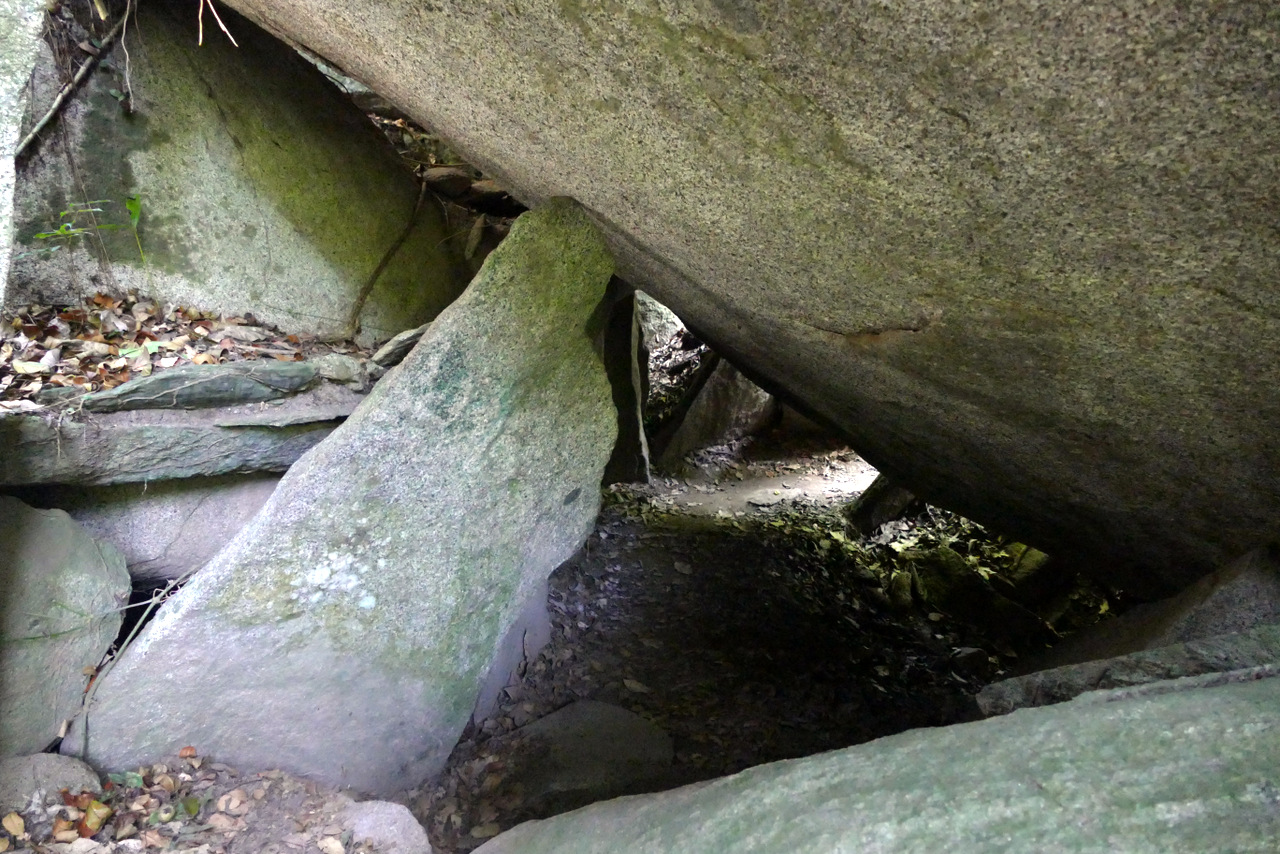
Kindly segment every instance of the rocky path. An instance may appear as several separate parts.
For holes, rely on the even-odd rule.
[[[843,747],[914,727],[940,725],[971,717],[976,680],[962,676],[953,656],[957,639],[929,620],[890,613],[876,587],[824,576],[826,568],[746,533],[742,521],[827,513],[865,486],[875,472],[848,449],[828,444],[781,448],[765,442],[746,461],[705,460],[699,475],[685,481],[669,480],[617,492],[583,550],[553,574],[548,604],[553,622],[552,642],[527,666],[522,681],[506,690],[492,715],[464,735],[445,773],[409,799],[439,852],[468,851],[504,828],[551,811],[521,790],[520,741],[511,731],[578,700],[598,700],[628,709],[665,730],[674,741],[674,762],[656,788],[726,775],[757,764]]]

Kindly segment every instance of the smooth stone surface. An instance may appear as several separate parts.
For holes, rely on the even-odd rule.
[[[1203,578],[1174,597],[1138,606],[1118,618],[1101,622],[1068,638],[1040,656],[1031,657],[1026,663],[1027,672],[1116,657],[1225,634],[1245,631],[1268,624],[1280,624],[1280,546],[1272,545],[1249,553]]]
[[[777,405],[772,396],[746,378],[729,362],[721,360],[700,390],[679,425],[665,441],[658,465],[666,471],[673,470],[687,453],[707,447],[729,443],[760,430],[775,416]]]
[[[510,757],[515,769],[508,782],[522,786],[524,801],[540,811],[564,812],[599,800],[656,790],[669,777],[674,754],[672,738],[658,726],[625,709],[602,702],[579,700],[516,731],[524,742]]]
[[[100,414],[84,417],[44,415],[0,417],[0,487],[58,483],[95,484],[131,483],[257,472],[282,472],[333,430],[338,422],[352,413],[365,396],[344,387],[324,383],[318,389],[281,401],[193,411],[173,410],[145,410]]]
[[[33,509],[13,497],[0,496],[0,590],[4,593],[0,611],[0,756],[26,755],[43,750],[59,735],[60,725],[78,711],[87,681],[83,668],[97,666],[121,626],[121,608],[128,602],[130,582],[123,557],[110,545],[96,541],[63,511]]]
[[[36,0],[0,0],[0,291],[8,277],[13,233],[12,210],[15,181],[14,154],[23,134],[23,114],[27,104],[27,85],[37,56],[40,31],[44,21],[45,4]]]
[[[96,794],[101,791],[101,782],[92,768],[75,758],[52,754],[40,754],[0,759],[0,816],[12,811],[21,811],[29,805],[31,797],[35,792],[42,790],[48,793],[56,793],[64,789],[75,795],[85,790]]]
[[[233,765],[284,770],[378,796],[411,787],[442,768],[470,714],[504,638],[533,597],[545,596],[545,578],[581,545],[597,517],[600,478],[615,437],[610,390],[593,343],[612,262],[597,231],[574,202],[561,199],[522,217],[464,295],[439,317],[410,356],[385,376],[354,415],[290,469],[256,519],[167,603],[99,684],[86,753],[94,767],[126,767],[154,761],[191,743]],[[77,753],[84,736],[77,728],[62,749]]]
[[[33,235],[59,225],[59,212],[85,200],[102,200],[96,222],[121,228],[94,232],[52,255],[33,255],[14,262],[3,304],[71,302],[102,289],[133,290],[157,300],[232,315],[251,311],[261,323],[318,335],[347,334],[352,311],[385,255],[391,254],[359,315],[363,339],[380,338],[431,319],[464,289],[467,272],[453,255],[438,205],[419,204],[418,184],[370,121],[298,54],[232,13],[223,19],[240,44],[237,49],[216,28],[197,46],[189,9],[181,2],[157,2],[138,10],[125,38],[129,57],[118,44],[109,56],[116,69],[128,69],[128,88],[119,72],[91,74],[19,172],[14,215],[19,253],[50,247]],[[43,113],[63,80],[48,61],[36,78],[32,107]],[[131,194],[141,195],[141,219],[136,240],[123,202]],[[128,115],[109,90],[131,91]],[[136,51],[130,35],[146,32],[146,44]],[[107,270],[99,263],[99,249],[108,257]],[[77,227],[92,227],[87,217],[79,217]],[[412,232],[396,246],[412,221]]]
[[[316,364],[309,362],[284,362],[263,360],[211,365],[184,365],[130,380],[112,389],[88,394],[78,400],[84,410],[100,413],[146,409],[190,409],[240,405],[277,399],[302,390],[315,381],[321,374]]]
[[[528,204],[559,194],[578,198],[607,232],[622,278],[668,305],[705,341],[768,391],[782,393],[849,435],[861,456],[914,493],[1056,556],[1083,550],[1114,565],[1110,579],[1161,596],[1280,534],[1280,288],[1280,243],[1274,235],[1280,189],[1280,124],[1275,121],[1280,25],[1270,4],[1253,2],[1074,4],[851,0],[797,3],[534,0],[513,14],[507,0],[366,2],[355,17],[340,0],[231,0],[254,19],[331,59],[447,140],[452,148]]]
[[[335,817],[335,821],[352,832],[353,841],[367,841],[375,845],[382,854],[434,854],[426,832],[404,805],[382,801],[360,801],[344,809]]]
[[[617,799],[544,821],[522,824],[476,849],[476,854],[667,854],[671,851],[820,854],[834,852],[1041,851],[1234,854],[1271,852],[1280,833],[1280,677],[1251,682],[1109,702],[1075,702],[963,725],[916,730],[843,750],[753,768],[736,775],[659,794]]]
[[[1063,702],[1090,691],[1131,687],[1167,680],[1280,664],[1280,624],[1260,627],[1243,633],[1215,636],[1106,659],[1058,667],[1004,680],[987,686],[977,696],[978,706],[985,716],[1006,714],[1014,710]]]
[[[268,475],[230,476],[99,486],[61,485],[21,490],[18,497],[35,507],[63,509],[95,538],[111,544],[123,555],[133,582],[168,582],[193,572],[206,563],[254,517],[274,491],[280,476]]]

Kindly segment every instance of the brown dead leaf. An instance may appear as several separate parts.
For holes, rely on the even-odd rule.
[[[627,690],[637,693],[651,693],[652,689],[637,680],[626,678],[624,678],[623,683]]]
[[[5,838],[0,838],[0,852],[5,852],[9,850],[10,845],[10,841],[7,837]]]
[[[166,848],[170,842],[157,830],[153,829],[149,829],[142,832],[139,837],[145,848]]]
[[[246,826],[245,822],[242,818],[234,817],[222,812],[218,812],[210,816],[206,823],[212,828],[220,832],[233,832],[242,829]]]
[[[490,822],[473,827],[470,831],[470,836],[476,838],[488,838],[497,835],[501,830],[500,826],[495,822]]]
[[[230,812],[237,809],[248,800],[248,796],[244,789],[238,788],[221,796],[217,802],[217,810],[225,812]]]
[[[190,745],[182,747],[179,753],[179,757],[185,759],[193,758],[197,756],[197,751],[195,747]]]

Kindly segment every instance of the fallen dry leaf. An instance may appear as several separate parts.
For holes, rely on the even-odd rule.
[[[246,826],[243,819],[237,818],[222,812],[218,812],[208,818],[207,823],[212,828],[221,832],[230,832],[242,829]]]
[[[623,680],[624,686],[630,691],[637,693],[651,693],[651,688],[636,680],[627,678]]]
[[[197,756],[197,751],[195,747],[189,745],[183,747],[179,752],[179,757],[185,759],[193,758]]]
[[[22,817],[16,812],[9,812],[0,822],[4,829],[13,837],[22,837],[25,833],[25,823]]]
[[[497,835],[501,829],[499,825],[495,822],[490,822],[473,827],[470,831],[470,835],[475,838],[488,838]]]

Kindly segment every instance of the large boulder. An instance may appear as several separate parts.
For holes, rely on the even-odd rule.
[[[103,678],[89,716],[87,746],[79,729],[63,745],[101,767],[128,767],[163,757],[189,744],[230,763],[248,767],[279,767],[376,795],[411,787],[442,767],[470,714],[491,663],[505,656],[499,644],[532,600],[545,595],[545,579],[584,541],[598,511],[600,481],[616,430],[609,386],[593,342],[604,320],[595,315],[613,268],[608,251],[581,209],[565,199],[521,218],[463,296],[435,320],[409,357],[385,376],[349,420],[290,469],[257,518],[168,604]]]
[[[366,340],[383,338],[432,318],[464,289],[466,278],[461,259],[456,257],[438,205],[420,193],[417,183],[370,121],[299,55],[233,14],[224,17],[239,47],[211,26],[201,47],[193,36],[190,8],[181,3],[152,2],[135,9],[124,39],[58,116],[59,132],[46,132],[19,168],[15,213],[17,247],[7,291],[0,285],[4,303],[74,301],[101,288],[132,289],[161,301],[234,314],[252,311],[258,320],[297,332],[344,336],[355,313]],[[34,84],[33,113],[43,113],[61,83],[48,50]],[[71,221],[87,233],[76,238],[35,238]],[[134,193],[140,196],[140,218],[135,236],[125,202]],[[62,212],[85,206],[101,210],[59,218]]]
[[[96,667],[120,629],[122,609],[129,599],[130,583],[123,558],[112,546],[96,541],[62,510],[34,510],[14,497],[0,496],[0,677],[0,757],[38,753],[59,736],[62,723],[77,712],[88,680],[83,669]]]
[[[659,794],[630,797],[598,804],[548,820],[520,825],[477,849],[477,854],[667,854],[675,851],[747,854],[857,852],[998,851],[1271,852],[1280,833],[1280,795],[1275,780],[1280,761],[1280,677],[1262,680],[1131,698],[1096,696],[976,723],[912,731],[843,750],[753,768],[733,776]]]
[[[9,265],[9,248],[12,237],[12,208],[15,176],[14,155],[21,136],[23,115],[26,105],[27,84],[36,58],[45,5],[37,0],[3,0],[0,4],[0,291],[7,278]]]
[[[659,299],[754,380],[848,432],[862,456],[912,491],[1055,554],[1085,549],[1117,564],[1111,578],[1133,589],[1185,583],[1280,531],[1280,410],[1274,392],[1280,381],[1280,245],[1275,232],[1280,197],[1279,22],[1270,5],[1238,0],[1214,4],[1066,5],[838,0],[782,5],[726,0],[656,5],[638,0],[507,4],[366,0],[356,15],[340,0],[229,0],[264,26],[322,54],[446,137],[457,150],[527,203],[569,194],[595,213],[619,260],[619,275]]]

